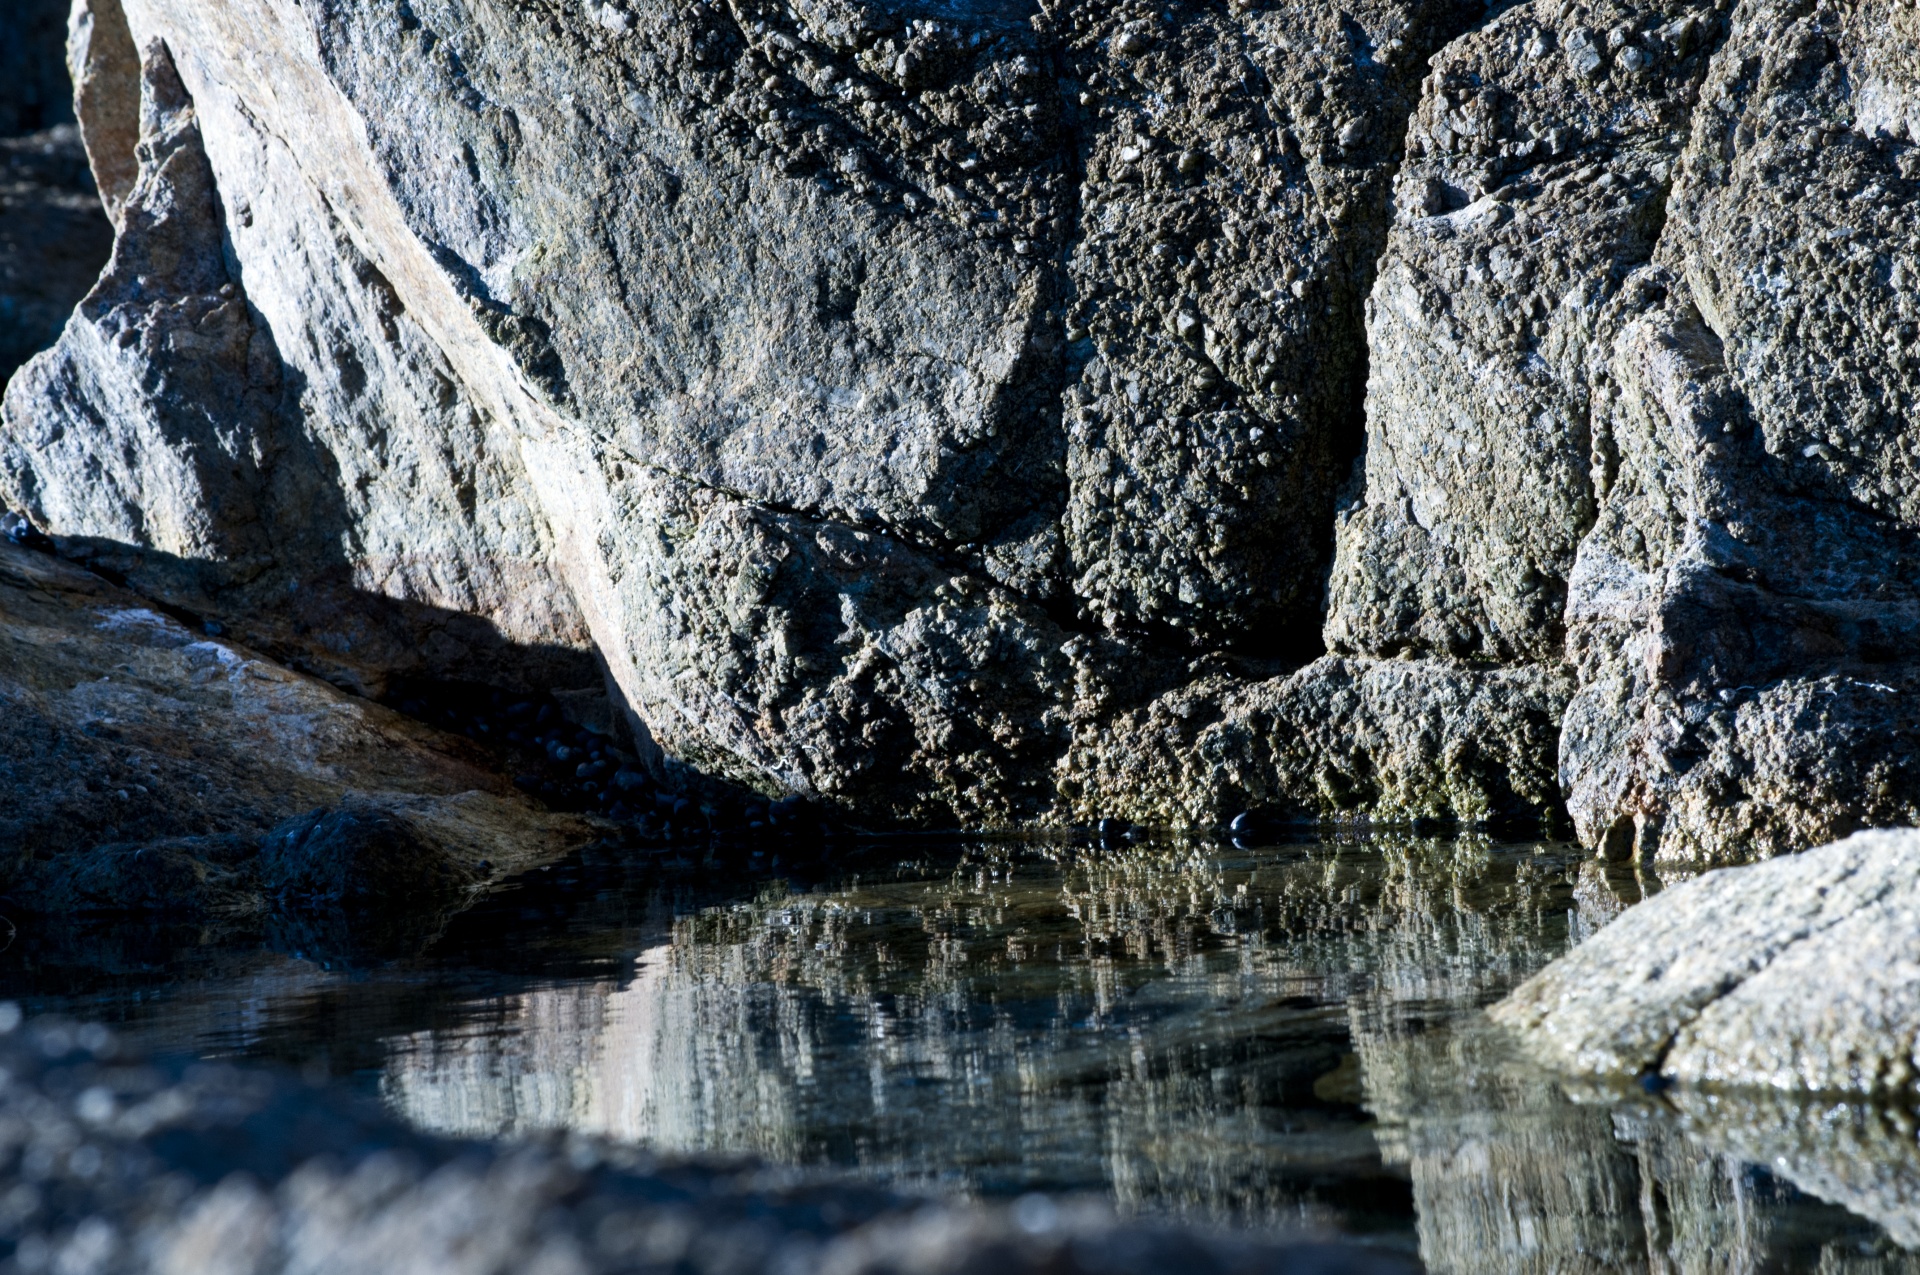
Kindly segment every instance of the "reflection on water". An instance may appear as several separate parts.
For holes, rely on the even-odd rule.
[[[975,1193],[1098,1190],[1128,1209],[1342,1230],[1413,1248],[1440,1271],[1920,1271],[1895,1244],[1920,1244],[1920,1153],[1905,1113],[1692,1095],[1569,1094],[1519,1061],[1476,1011],[1658,882],[1610,877],[1567,847],[1383,836],[1252,850],[1188,843],[1115,847],[878,844],[806,881],[728,882],[724,872],[570,870],[538,877],[453,923],[425,956],[372,970],[330,971],[288,954],[175,952],[170,980],[122,953],[105,973],[47,940],[12,954],[11,987],[75,1012],[117,1015],[143,1044],[277,1059],[368,1087],[422,1128],[478,1137],[570,1128],[673,1150],[743,1152]]]

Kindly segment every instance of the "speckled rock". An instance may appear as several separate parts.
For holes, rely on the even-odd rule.
[[[1327,639],[1336,651],[1569,668],[1576,689],[1560,726],[1560,776],[1579,837],[1609,856],[1722,862],[1808,847],[1862,826],[1920,819],[1920,776],[1901,706],[1911,694],[1913,490],[1907,472],[1916,391],[1915,228],[1905,216],[1920,169],[1909,123],[1916,87],[1911,8],[1869,4],[1520,4],[1448,48],[1436,63],[1395,189],[1397,221],[1368,311],[1372,358],[1365,493],[1342,513]]]
[[[279,666],[234,643],[192,631],[139,598],[59,560],[0,542],[0,882],[15,906],[47,912],[152,908],[216,914],[260,912],[274,896],[298,895],[294,902],[364,908],[371,888],[374,906],[433,909],[537,863],[550,862],[598,835],[589,821],[543,812],[522,798],[473,746]]]
[[[1912,395],[1916,74],[1912,7],[1889,0],[1533,0],[1512,6],[1373,0],[1335,13],[1288,5],[764,0],[658,3],[83,0],[73,23],[80,124],[121,231],[113,264],[54,349],[15,378],[0,435],[0,492],[75,553],[278,657],[365,691],[417,673],[581,691],[609,679],[638,744],[774,793],[802,794],[870,822],[1025,824],[1109,816],[1208,824],[1256,807],[1287,817],[1486,820],[1570,809],[1581,838],[1610,854],[1706,860],[1798,848],[1867,822],[1920,817],[1905,733]]]
[[[1864,832],[1826,847],[1756,865],[1717,870],[1670,888],[1629,909],[1585,943],[1529,981],[1493,1010],[1494,1018],[1517,1029],[1530,1051],[1562,1072],[1598,1077],[1654,1076],[1683,1085],[1857,1094],[1910,1100],[1916,1089],[1914,1026],[1920,1014],[1920,831]]]
[[[1088,818],[1108,814],[1150,823],[1208,823],[1222,811],[1247,811],[1261,819],[1298,821],[1462,819],[1482,824],[1534,820],[1557,802],[1556,778],[1551,763],[1557,720],[1569,686],[1550,671],[1524,668],[1462,672],[1426,662],[1327,657],[1290,676],[1252,683],[1221,675],[1203,678],[1078,733],[1060,787]]]
[[[1654,264],[1636,280],[1646,308],[1613,343],[1614,392],[1595,437],[1604,483],[1598,521],[1577,556],[1568,602],[1568,649],[1582,683],[1564,726],[1562,765],[1576,826],[1607,853],[1674,858],[1740,857],[1803,848],[1868,825],[1920,823],[1920,768],[1905,706],[1915,693],[1917,522],[1912,443],[1920,370],[1920,229],[1907,214],[1920,187],[1920,157],[1899,104],[1920,98],[1913,54],[1920,18],[1910,7],[1866,3],[1841,10],[1750,2],[1734,11],[1727,43],[1704,84]]]
[[[73,315],[57,347],[22,370],[11,383],[0,461],[9,487],[40,526],[74,534],[68,552],[175,606],[231,625],[258,646],[357,690],[378,693],[392,674],[457,666],[504,683],[527,679],[562,688],[600,683],[575,608],[544,560],[551,542],[528,506],[517,455],[460,393],[441,358],[323,203],[294,181],[280,184],[273,204],[228,208],[208,157],[199,116],[165,45],[148,41],[143,59],[110,46],[135,37],[103,20],[93,26],[81,116],[98,172],[109,169],[107,146],[128,134],[97,122],[135,110],[137,178],[115,211],[120,230],[106,271]],[[249,134],[253,146],[229,157],[263,186],[275,183],[272,140]]]
[[[498,678],[585,677],[597,651],[641,730],[672,755],[773,790],[808,793],[877,820],[1024,822],[1068,813],[1056,784],[1075,732],[1176,689],[1207,650],[1266,662],[1245,676],[1257,686],[1315,654],[1334,495],[1360,442],[1361,304],[1387,224],[1384,194],[1426,56],[1478,17],[1472,5],[1385,2],[1348,15],[1121,6],[987,6],[960,24],[942,7],[430,5],[396,16],[374,6],[144,0],[86,0],[75,26],[82,123],[107,174],[142,100],[138,174],[121,204],[117,260],[56,351],[26,371],[9,399],[0,488],[72,552],[299,665],[364,690],[421,667]]]

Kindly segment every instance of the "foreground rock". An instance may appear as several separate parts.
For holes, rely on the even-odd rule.
[[[608,672],[643,744],[773,794],[813,796],[868,820],[1013,824],[1105,816],[1205,824],[1253,807],[1305,818],[1539,817],[1565,803],[1583,840],[1617,857],[1701,859],[1800,848],[1862,824],[1920,820],[1920,759],[1899,727],[1912,676],[1919,231],[1905,215],[1920,188],[1920,11],[1893,0],[1681,0],[1593,5],[1379,0],[1338,12],[1255,5],[986,4],[958,24],[946,5],[733,0],[718,4],[295,6],[262,0],[82,0],[74,27],[80,125],[120,229],[113,263],[53,349],[14,379],[0,436],[0,496],[141,590],[230,625],[258,648],[365,691],[417,672],[582,690]]]
[[[59,560],[0,541],[0,887],[16,905],[44,911],[154,907],[227,914],[259,911],[271,898],[430,914],[511,873],[556,858],[597,835],[593,824],[531,806],[472,746],[157,613],[141,599]]]
[[[0,1047],[0,1149],[17,1175],[0,1228],[18,1269],[164,1275],[442,1272],[457,1275],[536,1271],[551,1275],[660,1270],[736,1275],[767,1271],[845,1275],[968,1272],[1281,1272],[1316,1275],[1406,1270],[1407,1264],[1363,1249],[1218,1236],[1198,1231],[1117,1223],[1103,1211],[1031,1198],[1012,1209],[941,1206],[856,1184],[735,1164],[666,1163],[627,1149],[586,1141],[501,1148],[420,1137],[379,1113],[262,1072],[219,1066],[167,1067],[120,1055],[104,1029],[47,1023],[18,1028],[18,1009],[8,1004]]]
[[[1652,1077],[1689,1086],[1725,1086],[1912,1099],[1920,1073],[1912,1026],[1920,1021],[1920,831],[1865,832],[1824,848],[1750,867],[1715,871],[1667,890],[1630,909],[1493,1009],[1494,1018],[1520,1030],[1530,1051],[1557,1070],[1601,1078]]]

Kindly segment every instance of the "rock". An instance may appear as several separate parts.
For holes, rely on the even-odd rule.
[[[1861,1094],[1910,1100],[1917,1086],[1910,1024],[1920,1019],[1920,831],[1864,832],[1820,849],[1760,864],[1710,872],[1639,903],[1520,988],[1492,1011],[1495,1019],[1518,1030],[1530,1052],[1564,1073],[1618,1079],[1652,1075],[1686,1086]]]
[[[262,912],[273,894],[359,910],[400,907],[427,911],[593,840],[599,829],[582,819],[545,813],[521,798],[476,747],[265,660],[243,647],[199,634],[135,596],[56,558],[0,543],[0,886],[18,907],[49,912],[154,908],[224,916]]]
[[[1433,819],[1486,823],[1550,819],[1558,790],[1548,758],[1568,684],[1536,669],[1503,669],[1464,674],[1422,662],[1327,657],[1289,676],[1251,684],[1223,676],[1195,681],[1140,708],[1102,720],[1076,737],[1059,786],[1083,818],[1107,811],[1153,825],[1218,823],[1252,807],[1271,819],[1332,822],[1370,818],[1389,823]]]
[[[112,261],[72,318],[58,346],[15,376],[8,401],[32,404],[0,441],[0,466],[23,486],[21,504],[75,556],[116,573],[142,592],[222,622],[260,647],[360,691],[378,693],[391,675],[451,667],[502,684],[530,681],[559,689],[600,684],[571,601],[543,564],[549,539],[519,493],[518,455],[494,456],[486,420],[459,392],[440,357],[319,197],[227,212],[203,144],[199,118],[164,46],[150,45],[144,59],[97,56],[81,100],[86,124],[138,107],[138,177],[121,204]],[[289,261],[245,252],[249,236],[269,237]],[[281,155],[264,146],[235,157],[268,170]],[[360,332],[374,343],[352,350],[327,332]],[[91,134],[97,150],[126,134],[103,125]],[[282,350],[268,312],[297,345]],[[109,20],[97,18],[95,41],[110,42]],[[138,80],[113,81],[131,66]]]
[[[73,112],[83,138],[102,204],[116,225],[140,172],[137,146],[140,136],[139,95],[127,88],[138,83],[141,63],[121,5],[113,1],[73,0],[66,47],[67,66],[72,82]]]
[[[145,159],[122,207],[117,260],[62,342],[12,389],[0,488],[75,553],[279,656],[365,691],[424,670],[521,685],[587,682],[591,642],[645,729],[672,755],[768,789],[817,796],[871,820],[1018,822],[1061,817],[1054,780],[1079,717],[1172,691],[1195,647],[1312,656],[1333,494],[1356,444],[1361,301],[1386,220],[1378,205],[1418,83],[1417,58],[1379,76],[1348,52],[1393,38],[1422,57],[1473,20],[1469,8],[1390,3],[1356,21],[1188,10],[1143,26],[1115,10],[988,16],[974,33],[861,5],[836,20],[776,4],[691,13],[636,9],[623,37],[589,13],[537,24],[515,9],[439,13],[394,34],[370,11],[262,16],[245,5],[126,4],[127,40],[91,0],[80,113],[105,174],[138,97]],[[1134,148],[1137,185],[1075,189],[1080,143],[1058,89],[1062,73],[1091,95],[1086,134],[1101,154]],[[1268,149],[1241,136],[1296,93],[1309,100]],[[1198,70],[1190,103],[1149,129],[1145,103]],[[1195,317],[1183,339],[1146,320],[1179,302]],[[670,275],[690,286],[642,293],[621,281]],[[1133,477],[1137,495],[1115,499],[1112,466]],[[845,631],[825,619],[850,604],[864,615]],[[1127,64],[1113,64],[1107,45],[1129,31]],[[431,156],[472,153],[463,176]],[[1063,385],[1086,421],[1067,429]],[[146,50],[142,89],[126,48]]]
[[[131,1055],[102,1026],[43,1021],[20,1027],[18,1006],[0,1009],[0,1148],[26,1170],[0,1227],[0,1236],[24,1269],[85,1269],[101,1275],[306,1272],[369,1275],[430,1270],[476,1275],[527,1269],[591,1275],[663,1265],[698,1273],[774,1271],[850,1275],[1078,1270],[1100,1275],[1179,1269],[1210,1274],[1284,1269],[1311,1275],[1404,1271],[1408,1263],[1375,1249],[1117,1220],[1103,1209],[1032,1195],[1014,1206],[948,1205],[823,1174],[773,1170],[749,1162],[677,1161],[590,1139],[543,1139],[508,1146],[422,1137],[371,1103],[357,1103],[265,1070],[210,1064],[184,1068]]]
[[[1111,818],[1213,824],[1249,808],[1290,817],[1487,820],[1568,810],[1581,839],[1611,855],[1701,861],[1799,848],[1866,823],[1920,819],[1920,775],[1897,708],[1910,687],[1915,341],[1916,17],[1893,0],[1671,0],[1592,6],[1376,0],[1340,12],[1253,6],[986,5],[961,25],[941,5],[739,0],[717,5],[262,6],[255,0],[84,0],[72,26],[79,122],[119,231],[113,262],[55,347],[14,378],[0,435],[0,494],[75,555],[295,666],[375,695],[416,676],[592,696],[607,678],[650,774],[671,758],[865,821],[1013,825]]]
[[[1710,862],[1804,848],[1863,826],[1920,820],[1920,779],[1898,708],[1909,688],[1911,494],[1902,438],[1913,420],[1911,285],[1920,241],[1895,211],[1920,172],[1900,130],[1913,80],[1911,12],[1867,2],[1824,17],[1789,4],[1621,6],[1600,41],[1595,17],[1536,4],[1515,6],[1446,50],[1413,125],[1396,196],[1400,212],[1370,305],[1369,435],[1364,496],[1342,512],[1327,638],[1337,652],[1570,665],[1578,687],[1562,721],[1559,768],[1578,836],[1610,856]],[[1782,86],[1750,129],[1739,130],[1761,81]],[[1863,338],[1886,355],[1857,360],[1846,351]],[[1857,123],[1810,128],[1811,117]]]
[[[1082,73],[1100,94],[1088,117],[1088,180],[1082,188],[1079,238],[1068,264],[1073,326],[1089,342],[1063,396],[1068,494],[1062,531],[1078,597],[1109,627],[1144,629],[1177,646],[1292,658],[1317,654],[1322,575],[1334,498],[1361,440],[1355,404],[1366,362],[1361,309],[1389,223],[1384,199],[1425,58],[1479,16],[1467,5],[1383,2],[1348,17],[1330,10],[1265,8],[1238,13],[1182,5],[1169,10],[1151,43],[1137,30],[1119,41],[1131,64],[1087,62]],[[1354,52],[1397,34],[1417,56],[1382,72]],[[1071,48],[1096,37],[1104,18],[1098,8],[1077,8]],[[1195,321],[1170,334],[1152,319],[1176,299]],[[1216,158],[1206,181],[1181,180],[1188,153]],[[1254,138],[1276,143],[1256,160]]]
[[[274,829],[258,850],[260,885],[270,896],[307,903],[344,904],[361,909],[438,910],[460,903],[487,882],[497,866],[557,861],[579,842],[579,826],[564,820],[529,820],[526,804],[514,798],[475,791],[448,797],[350,796],[337,806],[301,815]]]
[[[1902,211],[1920,187],[1920,154],[1878,122],[1890,94],[1920,94],[1912,53],[1920,17],[1908,8],[1860,4],[1840,27],[1793,5],[1747,4],[1736,11],[1723,52],[1706,80],[1653,265],[1637,280],[1647,306],[1612,344],[1613,397],[1594,434],[1605,482],[1602,504],[1570,577],[1568,650],[1582,682],[1564,724],[1562,768],[1580,835],[1614,854],[1696,859],[1798,850],[1865,826],[1920,823],[1920,767],[1901,706],[1915,691],[1917,493],[1909,444],[1920,383],[1913,281],[1920,278],[1920,231]],[[1781,87],[1745,129],[1748,75]],[[1803,123],[1809,112],[1854,123],[1831,131]]]
[[[1600,58],[1577,10],[1524,3],[1446,47],[1409,129],[1406,163],[1395,180],[1397,214],[1370,303],[1365,499],[1343,512],[1327,638],[1336,649],[1551,663],[1561,660],[1567,575],[1595,515],[1589,419],[1596,380],[1595,354],[1622,322],[1624,281],[1650,257],[1662,232],[1668,187],[1695,96],[1716,41],[1697,37],[1687,58],[1669,58],[1655,78],[1599,84],[1579,72],[1583,57]],[[1630,22],[1647,30],[1678,22],[1718,30],[1714,5],[1682,3],[1636,9]],[[1565,61],[1546,52],[1557,44],[1584,52]]]

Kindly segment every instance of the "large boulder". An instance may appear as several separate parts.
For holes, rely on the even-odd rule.
[[[118,171],[137,114],[136,168],[119,203],[116,259],[56,350],[24,373],[9,395],[0,487],[72,551],[311,670],[367,691],[424,666],[490,680],[589,679],[596,651],[641,727],[673,755],[768,788],[818,794],[876,817],[1011,822],[1073,814],[1071,741],[1191,680],[1193,658],[1226,651],[1262,686],[1315,653],[1335,493],[1360,442],[1361,304],[1387,224],[1384,195],[1426,57],[1476,18],[1472,5],[1382,2],[1342,16],[1255,10],[997,7],[960,26],[939,6],[423,7],[397,18],[376,7],[86,0],[75,21],[81,119],[100,172]],[[1141,809],[1175,815],[1170,774]]]
[[[1308,818],[1534,817],[1567,804],[1581,837],[1611,854],[1697,858],[1781,850],[1920,810],[1896,706],[1906,690],[1914,253],[1915,11],[1887,0],[1661,0],[1647,4],[1374,0],[1333,13],[1275,5],[985,3],[966,13],[919,0],[290,5],[271,0],[79,0],[72,25],[79,123],[120,233],[112,264],[53,349],[14,379],[0,436],[0,494],[94,564],[299,666],[369,693],[417,672],[582,691],[607,676],[641,744],[764,790],[811,795],[872,820],[1014,824],[1105,816],[1206,823],[1252,808]]]

